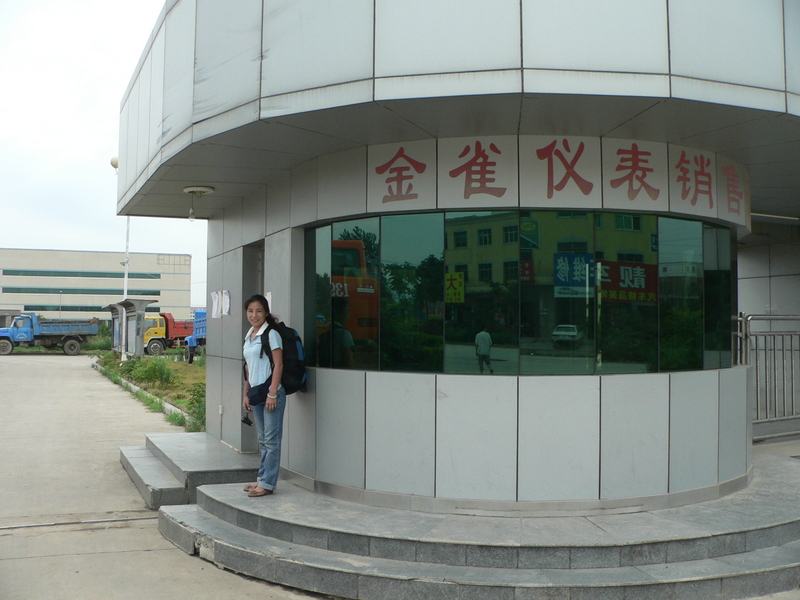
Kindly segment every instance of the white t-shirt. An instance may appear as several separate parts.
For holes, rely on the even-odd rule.
[[[248,367],[248,381],[252,387],[265,383],[272,373],[269,357],[266,351],[260,357],[262,344],[262,335],[269,325],[265,322],[253,340],[249,339],[254,329],[251,327],[244,339],[243,355]],[[269,342],[271,350],[282,349],[282,339],[279,333],[273,328],[269,333]]]
[[[490,334],[486,331],[481,331],[476,335],[475,342],[477,349],[477,353],[481,355],[489,355],[491,348],[492,344],[492,340]]]

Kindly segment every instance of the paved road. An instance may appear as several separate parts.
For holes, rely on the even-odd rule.
[[[119,446],[144,444],[144,433],[182,431],[164,421],[163,415],[148,412],[137,400],[92,369],[88,356],[14,354],[0,357],[0,563],[0,600],[27,600],[43,598],[50,600],[152,600],[188,598],[283,600],[321,598],[234,575],[200,559],[186,555],[164,539],[157,529],[157,513],[148,509],[119,462]]]

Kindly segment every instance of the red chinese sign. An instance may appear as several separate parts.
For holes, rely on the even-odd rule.
[[[472,152],[472,157],[465,163],[449,172],[450,177],[455,179],[461,175],[465,175],[464,188],[464,200],[475,194],[486,194],[500,198],[506,193],[506,187],[493,187],[488,184],[496,182],[495,173],[496,162],[492,160],[480,141],[476,141],[474,151],[468,144],[458,157],[463,158]],[[500,156],[501,152],[494,143],[489,143],[489,151]]]
[[[582,177],[577,173],[576,166],[586,148],[584,142],[579,143],[571,159],[567,159],[561,148],[557,148],[557,139],[536,151],[537,159],[547,161],[547,198],[551,199],[556,191],[562,191],[570,180],[573,180],[583,195],[588,196],[595,185]],[[563,168],[565,173],[558,183],[554,183],[554,158],[557,158]],[[562,148],[568,154],[572,153],[568,139],[563,139],[561,143]]]
[[[610,181],[611,187],[615,189],[627,183],[627,196],[629,200],[634,201],[643,188],[651,200],[657,200],[661,191],[652,186],[644,179],[655,170],[649,166],[649,158],[652,153],[640,149],[637,143],[633,143],[629,149],[621,148],[615,152],[620,158],[615,170],[622,172],[628,171],[626,175]]]
[[[726,192],[727,210],[729,214],[740,215],[744,196],[744,191],[738,169],[733,165],[727,165],[722,168],[722,173],[726,181]]]
[[[702,154],[695,155],[690,162],[685,150],[681,150],[680,156],[677,162],[673,167],[677,172],[676,180],[680,185],[680,196],[682,201],[690,198],[691,205],[695,206],[701,196],[706,196],[710,209],[714,207],[712,188],[713,177],[710,170],[711,164],[711,159]]]
[[[413,188],[411,181],[414,177],[414,173],[408,173],[412,170],[418,174],[424,173],[427,167],[427,165],[408,156],[405,152],[404,147],[400,147],[396,154],[386,163],[377,167],[374,171],[379,175],[383,175],[388,171],[391,175],[384,180],[388,185],[388,194],[383,196],[383,203],[416,199],[418,198],[418,194],[412,192]],[[404,182],[408,182],[408,185],[404,187]]]
[[[602,301],[649,303],[658,303],[658,265],[603,261],[600,264],[600,273],[599,290]]]

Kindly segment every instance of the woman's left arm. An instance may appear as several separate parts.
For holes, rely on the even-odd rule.
[[[270,386],[267,401],[267,407],[271,412],[277,405],[277,400],[278,390],[281,380],[284,366],[283,359],[283,348],[273,348],[272,353],[273,367]]]

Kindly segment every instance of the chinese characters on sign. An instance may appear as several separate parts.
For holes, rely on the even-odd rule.
[[[615,171],[628,171],[626,175],[610,181],[611,188],[617,188],[627,183],[627,196],[629,200],[633,201],[643,189],[652,200],[657,200],[660,194],[660,190],[653,187],[646,180],[647,175],[655,170],[649,164],[650,152],[640,150],[638,144],[632,143],[630,149],[621,148],[617,150],[616,154],[621,157]]]
[[[479,208],[519,207],[518,188],[518,169],[517,136],[488,136],[484,137],[442,139],[438,140],[438,208],[457,208],[472,207]]]
[[[454,273],[447,273],[445,276],[445,302],[450,303],[465,303],[464,273],[460,272],[456,272]]]
[[[746,170],[741,166],[711,152],[657,142],[605,138],[534,136],[477,136],[473,138],[450,138],[371,146],[368,155],[368,211],[443,209],[528,207],[573,210],[604,210],[670,212],[722,219],[745,226],[749,220],[749,190]]]
[[[602,145],[603,159],[603,207],[608,209],[654,211],[669,211],[667,144],[616,139],[603,139]]]
[[[701,216],[712,217],[717,217],[717,208],[715,204],[716,169],[715,162],[715,155],[712,153],[670,145],[669,150],[670,172],[670,211],[679,212]]]
[[[521,207],[543,206],[581,210],[602,208],[601,146],[599,138],[535,136],[519,136]]]
[[[487,194],[499,198],[505,194],[507,188],[501,187],[493,187],[488,185],[495,182],[495,168],[498,164],[491,160],[487,152],[482,146],[481,141],[476,141],[474,151],[471,158],[462,165],[448,172],[451,178],[457,178],[464,174],[464,200],[475,194]],[[489,151],[500,156],[500,151],[494,143],[489,143]],[[458,158],[463,158],[471,153],[471,146],[467,145]]]
[[[391,175],[385,180],[388,185],[388,194],[383,196],[383,203],[415,199],[419,197],[417,193],[412,193],[413,185],[410,181],[414,179],[414,175],[408,173],[412,168],[418,174],[424,173],[426,169],[427,165],[407,156],[403,147],[400,147],[398,151],[390,161],[376,168],[375,170],[377,174],[382,175],[388,171]],[[409,182],[405,188],[403,182]],[[399,165],[395,166],[399,161]]]
[[[375,145],[368,148],[367,212],[381,212],[399,210],[425,210],[437,208],[436,199],[437,176],[436,169],[436,140],[423,140],[396,144]]]
[[[594,258],[592,254],[569,254],[557,253],[553,255],[554,261],[554,293],[556,298],[589,298],[594,297],[595,276]]]
[[[717,181],[717,206],[719,218],[741,225],[749,227],[750,202],[749,193],[749,182],[747,178],[747,171],[740,165],[723,157],[717,157],[717,166],[718,170]]]
[[[657,303],[658,299],[657,293],[658,287],[658,267],[654,264],[644,264],[601,261],[599,269],[599,283],[600,295],[603,301],[622,302]]]

